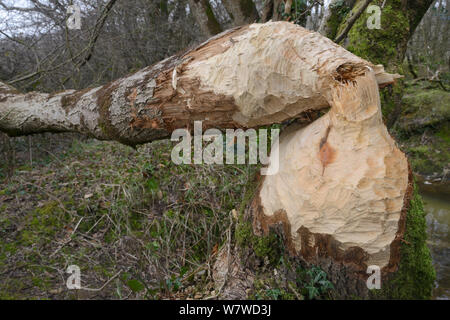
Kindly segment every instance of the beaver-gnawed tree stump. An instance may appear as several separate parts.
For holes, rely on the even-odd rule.
[[[205,128],[246,128],[263,126],[298,118],[319,110],[327,112],[321,117],[301,126],[293,125],[280,135],[279,143],[273,145],[269,168],[278,167],[277,173],[261,177],[258,191],[250,207],[255,235],[267,234],[272,226],[281,225],[284,231],[285,245],[290,254],[308,263],[321,266],[335,285],[339,297],[425,298],[430,297],[434,274],[425,240],[425,226],[421,201],[415,190],[407,159],[395,144],[382,121],[378,88],[393,83],[398,76],[386,73],[382,66],[373,64],[352,54],[321,35],[286,22],[270,22],[245,26],[226,31],[185,54],[172,57],[101,87],[76,91],[72,90],[51,94],[34,92],[23,94],[8,85],[0,83],[0,130],[13,136],[44,132],[78,131],[103,140],[116,140],[131,146],[169,137],[176,128],[193,128],[194,120],[202,120]],[[367,267],[375,264],[381,269],[382,289],[369,292],[366,285]]]

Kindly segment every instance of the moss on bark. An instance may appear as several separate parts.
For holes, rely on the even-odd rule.
[[[283,248],[283,242],[278,234],[272,229],[268,235],[257,236],[253,232],[253,228],[251,222],[247,221],[242,218],[237,225],[235,233],[236,243],[240,248],[249,250],[254,253],[256,257],[263,260],[263,259],[267,258],[271,266],[276,266],[280,260],[280,258],[284,251]]]
[[[365,11],[355,23],[348,35],[348,44],[347,49],[353,53],[376,64],[382,64],[390,71],[396,71],[403,60],[407,43],[409,39],[410,31],[407,12],[403,5],[401,0],[392,0],[386,2],[385,6],[381,11],[381,29],[369,29],[367,26],[367,20],[371,15]],[[374,1],[373,4],[381,6],[383,1]],[[353,10],[357,10],[358,6],[357,4]]]
[[[428,88],[426,84],[414,83],[406,86],[405,93],[402,99],[402,113],[400,118],[394,126],[393,131],[403,151],[407,153],[411,163],[413,171],[425,178],[432,180],[437,179],[444,180],[443,183],[449,182],[445,171],[449,168],[450,148],[450,110],[448,107],[450,104],[450,93],[437,88]]]
[[[426,229],[425,212],[424,212],[422,199],[418,192],[417,186],[414,184],[413,196],[410,202],[410,207],[407,214],[406,229],[403,243],[401,247],[401,257],[399,269],[392,278],[386,284],[382,284],[382,290],[371,290],[371,298],[408,299],[431,299],[432,292],[436,275],[433,267],[429,249],[426,243],[427,234]]]
[[[246,186],[243,201],[241,202],[238,214],[238,221],[236,225],[234,236],[236,241],[236,245],[241,249],[241,253],[248,257],[251,255],[250,252],[254,253],[256,259],[261,260],[268,258],[270,265],[274,266],[278,264],[284,251],[283,235],[278,233],[277,230],[270,230],[270,233],[266,235],[255,235],[252,223],[252,217],[249,213],[249,208],[259,189],[258,186],[258,174],[255,172],[252,178],[248,182]]]
[[[369,29],[367,26],[367,21],[370,15],[366,11],[362,14],[348,34],[348,40],[347,49],[353,53],[376,64],[383,64],[388,72],[404,74],[402,63],[404,59],[408,41],[432,1],[427,0],[407,2],[400,0],[391,0],[385,2],[385,6],[381,10],[381,29]],[[399,80],[395,86],[389,86],[380,90],[383,114],[385,122],[388,128],[392,127],[400,116],[402,109],[402,105],[401,101],[405,88],[403,80]],[[378,0],[371,3],[377,5],[381,8],[384,1]],[[359,0],[351,12],[357,11],[358,7],[363,1]]]
[[[376,64],[383,64],[388,72],[404,74],[402,64],[410,37],[414,31],[432,1],[428,0],[407,2],[400,0],[376,0],[370,4],[377,5],[381,8],[381,29],[369,29],[367,26],[367,21],[370,16],[367,12],[364,12],[355,23],[348,35],[348,42],[347,49],[353,53]],[[404,91],[404,85],[403,81],[398,81],[395,87],[389,86],[381,90],[382,109],[386,125],[389,129],[394,125],[401,113],[401,101]],[[356,11],[363,0],[359,0],[352,11]]]
[[[402,0],[392,0],[386,2],[385,6],[381,11],[381,29],[369,29],[367,26],[367,21],[370,16],[367,12],[364,12],[349,32],[347,49],[353,53],[376,64],[383,64],[388,72],[403,74],[402,64],[410,34],[410,29],[408,17],[408,11]],[[398,81],[395,87],[389,86],[381,90],[382,109],[385,122],[389,129],[399,117],[401,110],[401,98],[403,94],[404,86],[402,81]],[[383,1],[374,1],[373,4],[381,6]],[[353,10],[357,10],[358,6],[362,1],[359,1]]]
[[[253,16],[255,13],[256,8],[254,3],[253,0],[240,0],[239,3],[242,14],[247,18]]]
[[[347,4],[345,0],[339,0],[331,3],[329,8],[330,12],[330,17],[327,22],[326,34],[325,34],[328,38],[333,39],[337,36],[339,30],[344,19],[348,14],[351,10],[351,7]]]

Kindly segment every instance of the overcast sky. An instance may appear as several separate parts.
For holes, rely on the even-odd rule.
[[[17,12],[9,12],[5,10],[1,5],[0,7],[0,30],[5,31],[6,27],[5,22],[10,21],[16,20],[20,17]],[[29,7],[30,5],[29,1],[25,0],[2,0],[3,3],[8,6],[21,7]]]
[[[10,27],[14,25],[17,30],[17,25],[22,23],[24,18],[23,13],[19,14],[18,12],[8,12],[0,6],[0,30],[8,34],[11,34],[8,27],[6,23],[8,23]],[[8,6],[21,7],[31,7],[32,3],[28,0],[1,0],[4,4]],[[22,28],[21,32],[26,33],[31,32],[31,33],[36,31],[31,28]],[[324,0],[325,6],[328,6],[330,0]],[[45,4],[48,0],[41,0],[41,2]],[[4,37],[0,33],[0,38]],[[78,1],[74,1],[75,4]]]

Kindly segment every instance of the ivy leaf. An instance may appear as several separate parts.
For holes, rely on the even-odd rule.
[[[145,286],[140,282],[138,280],[132,279],[127,282],[128,287],[134,292],[139,292],[145,289]]]

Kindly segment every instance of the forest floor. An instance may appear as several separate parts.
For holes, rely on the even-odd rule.
[[[252,180],[258,167],[246,165],[227,165],[218,167],[213,165],[175,165],[170,158],[173,142],[159,141],[133,149],[114,142],[103,142],[71,134],[42,134],[11,139],[11,149],[3,154],[0,177],[0,299],[197,299],[214,298],[217,293],[212,276],[212,268],[218,252],[231,232],[235,232],[236,206],[242,203],[249,188],[254,188]],[[285,299],[304,298],[297,292],[292,292],[292,287],[274,280],[273,268],[268,268],[268,278],[256,279],[254,289],[248,291],[248,296],[258,299]],[[65,284],[69,276],[66,269],[71,265],[80,266],[82,290],[69,290]],[[12,173],[6,159],[12,155],[14,160]],[[302,270],[315,276],[322,271],[315,270]],[[320,295],[318,291],[313,291],[315,297]]]
[[[211,166],[175,165],[170,161],[171,141],[156,142],[134,149],[112,142],[102,142],[68,134],[58,137],[57,143],[54,135],[45,134],[28,138],[17,138],[13,141],[16,152],[14,174],[8,179],[4,171],[0,187],[0,298],[74,298],[203,298],[214,290],[211,280],[211,269],[214,256],[226,237],[231,211],[240,203],[253,168],[248,166],[224,166],[220,171]],[[68,265],[78,265],[81,270],[81,285],[93,290],[68,290],[66,286]]]

